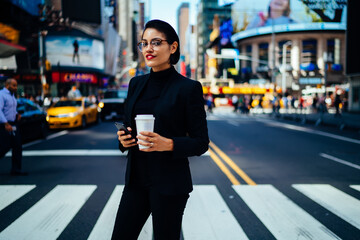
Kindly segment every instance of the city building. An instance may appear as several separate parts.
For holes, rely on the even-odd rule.
[[[197,70],[196,75],[197,79],[204,78],[206,75],[206,71],[207,61],[206,52],[207,46],[210,41],[209,37],[213,29],[213,24],[214,16],[217,15],[219,19],[220,25],[223,20],[226,20],[231,17],[231,5],[221,6],[218,5],[218,0],[200,0],[198,6],[197,25],[196,29],[197,35]]]
[[[345,39],[346,21],[346,1],[339,0],[333,5],[329,3],[319,4],[289,0],[283,9],[271,10],[271,3],[267,5],[269,1],[259,0],[252,1],[245,0],[233,2],[232,7],[232,18],[234,29],[234,33],[231,39],[239,52],[241,61],[241,81],[253,83],[265,82],[274,84],[280,92],[296,92],[301,95],[305,93],[310,95],[319,94],[326,95],[333,98],[338,90],[345,96],[347,88],[342,84],[346,83],[345,69],[346,43]]]
[[[185,2],[184,2],[178,7],[177,14],[177,31],[179,36],[180,44],[180,60],[178,64],[178,68],[180,69],[180,73],[185,76],[187,75],[186,70],[186,66],[189,62],[189,55],[186,51],[185,47],[187,44],[188,39],[186,37],[186,33],[189,27],[189,3]]]

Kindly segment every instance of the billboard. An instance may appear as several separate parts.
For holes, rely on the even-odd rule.
[[[232,6],[231,16],[233,21],[234,34],[232,37],[232,42],[245,38],[264,34],[293,31],[326,30],[346,30],[347,0],[237,0]]]
[[[103,71],[105,66],[104,53],[104,43],[103,41],[91,38],[72,36],[57,36],[47,36],[45,41],[46,53],[46,57],[53,67],[67,67],[88,68],[92,68]]]
[[[37,16],[39,15],[39,9],[38,5],[44,3],[44,0],[30,0],[32,1],[26,0],[9,0],[12,4],[16,5],[26,11],[32,15]]]
[[[101,0],[63,0],[61,1],[62,7],[62,16],[65,18],[69,17],[71,21],[79,21],[89,23],[101,24]]]

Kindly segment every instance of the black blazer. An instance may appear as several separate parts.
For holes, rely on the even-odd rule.
[[[151,180],[154,186],[160,192],[166,194],[177,194],[188,193],[192,191],[192,183],[188,159],[188,157],[195,156],[200,156],[208,150],[209,139],[204,104],[202,88],[201,84],[197,81],[186,78],[174,70],[167,81],[161,93],[154,110],[155,123],[154,126],[154,132],[159,134],[164,137],[173,139],[174,145],[173,151],[161,152],[152,152],[149,162],[149,168]],[[150,74],[145,75],[132,78],[129,84],[128,95],[125,105],[124,120],[125,125],[133,128],[131,118],[134,105],[141,92],[149,79]],[[129,185],[133,149],[139,147],[124,148],[120,143],[119,148],[122,152],[129,150],[127,157],[128,158],[125,181],[125,185]]]

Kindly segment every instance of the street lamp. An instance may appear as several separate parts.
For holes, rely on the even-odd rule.
[[[293,43],[290,41],[288,41],[284,43],[282,47],[282,92],[285,93],[286,89],[286,58],[287,50],[287,46],[289,46]]]

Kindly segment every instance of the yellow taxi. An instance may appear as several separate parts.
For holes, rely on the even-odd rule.
[[[80,127],[84,128],[87,124],[97,122],[99,118],[97,105],[91,102],[88,98],[82,97],[83,98],[69,99],[64,99],[60,100],[51,106],[47,111],[47,115],[46,119],[50,129],[60,128],[71,128]]]

